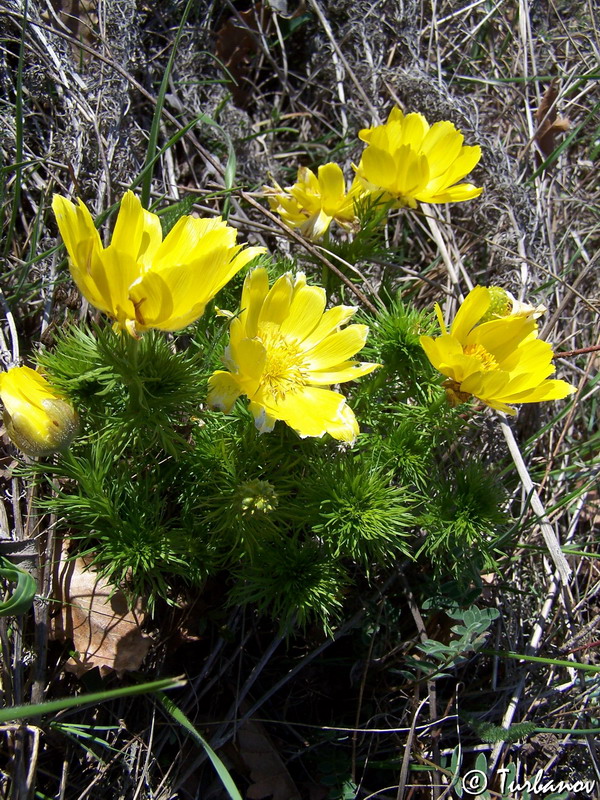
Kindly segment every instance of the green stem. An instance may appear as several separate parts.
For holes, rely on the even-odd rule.
[[[140,409],[145,407],[145,398],[144,385],[139,374],[139,360],[141,341],[131,336],[127,333],[123,331],[122,336],[126,336],[126,356],[127,362],[126,369],[125,382],[129,389],[131,405]]]

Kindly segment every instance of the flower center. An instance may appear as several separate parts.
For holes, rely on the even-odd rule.
[[[464,347],[464,354],[474,357],[480,361],[482,371],[486,372],[498,369],[498,362],[496,358],[480,344],[474,344]]]
[[[259,335],[266,350],[266,361],[262,377],[262,386],[277,400],[283,400],[287,392],[292,392],[306,385],[303,357],[295,341],[280,333],[279,326],[272,323],[268,323],[261,327]]]
[[[490,300],[490,307],[478,323],[481,324],[496,319],[505,317],[510,315],[512,309],[512,305],[506,291],[500,287],[492,286],[488,288]]]

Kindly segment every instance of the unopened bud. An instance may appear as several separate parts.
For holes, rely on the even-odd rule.
[[[71,404],[57,393],[43,376],[29,367],[15,367],[0,375],[0,398],[4,406],[3,420],[8,434],[15,445],[26,454],[32,456],[44,456],[67,447],[77,433],[78,425],[78,416]]]
[[[278,499],[274,487],[268,481],[252,480],[241,484],[238,489],[237,493],[240,498],[240,505],[241,511],[244,516],[253,516],[259,514],[267,514],[274,510],[278,504]]]

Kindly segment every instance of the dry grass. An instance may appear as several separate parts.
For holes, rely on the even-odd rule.
[[[482,142],[484,157],[473,178],[486,186],[483,202],[428,209],[410,219],[411,233],[404,264],[360,265],[367,281],[377,286],[383,271],[428,306],[444,292],[455,301],[474,284],[500,282],[516,294],[543,301],[550,308],[543,334],[565,351],[599,344],[598,92],[599,31],[592,2],[529,3],[504,0],[420,2],[310,0],[286,16],[255,11],[242,14],[239,3],[197,2],[185,28],[166,102],[161,135],[165,139],[203,112],[215,117],[233,140],[238,160],[236,183],[251,194],[271,174],[286,182],[299,163],[314,165],[332,156],[348,166],[357,153],[356,130],[385,116],[392,104],[455,122],[469,142]],[[447,619],[419,608],[401,570],[372,596],[363,591],[363,606],[328,640],[316,630],[285,642],[265,623],[240,610],[221,619],[217,588],[192,610],[187,641],[173,632],[182,619],[164,608],[155,624],[156,647],[145,674],[188,674],[189,686],[177,701],[243,782],[249,775],[232,743],[243,719],[263,720],[302,797],[341,798],[344,780],[357,782],[356,797],[442,798],[441,772],[407,774],[402,764],[437,765],[462,740],[468,765],[476,750],[497,767],[521,759],[529,776],[540,770],[600,780],[598,737],[567,731],[598,728],[600,683],[576,664],[596,664],[600,577],[597,556],[598,497],[597,352],[558,361],[562,376],[580,388],[571,412],[556,419],[551,404],[521,413],[514,430],[554,531],[578,553],[569,559],[573,574],[566,586],[550,561],[520,482],[514,480],[511,512],[523,515],[522,544],[500,575],[490,576],[485,601],[501,611],[490,648],[572,661],[570,668],[491,657],[474,659],[427,685],[405,681],[398,672],[420,636],[447,637]],[[39,346],[79,305],[55,249],[56,231],[48,210],[52,192],[80,195],[97,214],[115,203],[142,167],[157,90],[184,5],[175,0],[159,3],[30,0],[25,23],[21,3],[1,0],[0,141],[5,228],[0,345],[5,366]],[[135,699],[3,731],[2,753],[13,762],[0,787],[10,798],[208,798],[225,796],[200,749],[151,701]],[[80,691],[79,682],[61,672],[61,648],[47,644],[48,605],[38,601],[34,620],[1,627],[4,704],[35,702]],[[161,158],[152,186],[153,197],[175,200],[193,192],[198,212],[218,214],[223,200],[208,197],[222,187],[227,151],[220,132],[200,122]],[[41,598],[48,595],[55,521],[33,513],[34,489],[9,473],[9,454],[3,457],[4,503],[0,526],[19,554],[36,540],[42,555],[38,565]],[[543,170],[537,145],[535,113],[552,78],[557,81],[559,114],[570,119],[570,131],[557,137],[558,157]],[[251,239],[303,255],[297,241],[284,241],[274,218],[234,194],[231,220]],[[530,722],[540,729],[520,744],[486,744],[456,713],[475,702],[493,725]],[[230,68],[239,84],[235,103],[216,52],[217,34],[231,17],[246,33],[247,53]],[[492,426],[475,434],[485,460],[505,458],[505,441]],[[96,726],[92,742],[66,727],[72,720]],[[22,112],[19,116],[19,47],[23,46]],[[406,218],[390,224],[390,241],[399,237]],[[321,789],[328,774],[337,780],[338,794]],[[303,13],[308,16],[294,34],[286,34]],[[372,785],[374,775],[388,775],[388,784]]]

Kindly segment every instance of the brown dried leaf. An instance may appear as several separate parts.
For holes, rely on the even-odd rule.
[[[535,113],[535,118],[538,125],[535,135],[535,139],[541,152],[545,159],[549,157],[555,149],[555,134],[567,131],[570,127],[570,123],[569,119],[561,117],[557,117],[556,109],[554,105],[558,95],[556,80],[553,80],[543,96],[540,106]]]
[[[228,19],[217,33],[215,54],[226,67],[236,83],[229,87],[236,105],[243,106],[247,104],[253,87],[250,78],[250,73],[254,56],[259,52],[260,46],[259,31],[265,29],[270,18],[270,9],[266,8],[259,2],[252,8]]]
[[[263,798],[272,798],[272,800],[300,800],[300,794],[276,749],[270,740],[263,726],[259,723],[248,719],[238,728],[237,743],[240,756],[250,771],[251,784],[247,791],[246,796],[249,800],[263,800]]]
[[[64,550],[54,573],[54,598],[61,603],[60,613],[53,619],[51,637],[60,640],[72,639],[79,657],[68,661],[64,669],[79,675],[95,667],[104,675],[113,670],[120,675],[127,670],[138,670],[152,643],[150,638],[142,634],[140,627],[146,617],[141,598],[133,610],[129,610],[125,595],[120,589],[116,591],[92,569],[88,569],[84,559],[69,560]]]

